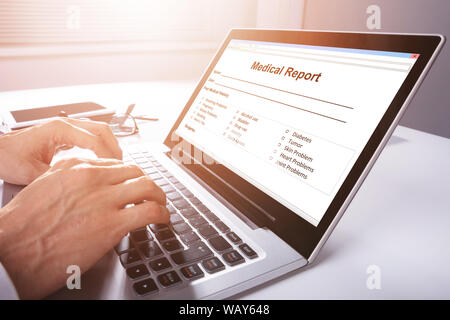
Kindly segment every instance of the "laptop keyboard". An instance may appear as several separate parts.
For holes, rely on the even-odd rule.
[[[136,294],[140,295],[157,294],[161,289],[178,286],[185,282],[189,282],[204,278],[206,274],[215,274],[258,257],[257,253],[211,211],[203,203],[152,156],[148,152],[136,149],[124,150],[124,163],[139,165],[151,179],[162,188],[167,197],[167,207],[170,213],[170,224],[152,224],[131,232],[114,247],[117,253],[128,277],[134,281],[133,288]]]

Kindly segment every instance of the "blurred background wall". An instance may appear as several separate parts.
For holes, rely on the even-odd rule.
[[[444,0],[224,0],[0,0],[0,91],[110,82],[198,79],[228,31],[231,27],[349,30],[376,32],[424,32],[448,34],[450,29],[450,1]],[[450,138],[450,102],[449,78],[450,64],[450,51],[445,48],[402,120],[403,125]]]

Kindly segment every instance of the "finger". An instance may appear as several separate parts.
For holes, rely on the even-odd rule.
[[[52,130],[52,134],[55,140],[55,145],[57,146],[67,144],[84,148],[92,150],[98,157],[107,158],[114,158],[118,156],[115,151],[110,150],[109,146],[105,143],[101,137],[94,134],[82,128],[77,127],[66,121],[62,120],[56,120],[51,122],[49,129]]]
[[[143,176],[136,179],[126,181],[123,183],[114,186],[114,190],[113,193],[115,197],[116,202],[119,207],[123,207],[128,204],[139,203],[145,201],[155,201],[162,205],[166,205],[166,198],[165,194],[160,187],[155,184],[151,179],[146,176]]]
[[[147,201],[118,211],[118,215],[119,223],[123,226],[124,230],[124,234],[135,229],[140,228],[149,224],[168,224],[170,215],[167,208],[155,202],[151,201]]]
[[[60,160],[56,162],[53,166],[53,168],[58,169],[64,169],[73,167],[77,165],[84,164],[95,166],[106,166],[123,165],[123,162],[119,160],[113,159],[90,159],[80,158],[76,157],[78,158],[69,158]]]
[[[99,168],[101,173],[100,172],[98,176],[98,180],[106,184],[116,185],[124,182],[128,180],[135,179],[146,176],[142,169],[135,165],[129,165],[120,164],[116,165],[107,166]],[[120,190],[119,193],[124,191]],[[150,198],[145,200],[151,200]]]
[[[73,119],[66,119],[69,123],[73,125],[84,129],[90,132],[95,135],[100,136],[101,138],[112,152],[116,155],[113,158],[122,159],[122,151],[120,147],[117,139],[110,128],[106,123],[85,120]]]

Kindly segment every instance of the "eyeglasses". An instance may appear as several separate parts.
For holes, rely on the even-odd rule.
[[[158,118],[150,118],[146,116],[132,116],[131,114],[136,104],[131,104],[127,109],[125,114],[115,114],[108,123],[114,135],[118,137],[130,136],[138,133],[139,129],[135,119],[141,120],[152,121],[158,121]]]
[[[138,124],[137,126],[136,120],[132,115],[128,114],[115,114],[108,123],[114,135],[119,137],[130,136],[138,133],[139,131]]]
[[[155,121],[159,120],[156,118],[150,118],[146,116],[133,116],[129,114],[115,114],[108,123],[114,135],[118,137],[121,137],[133,135],[139,133],[139,128],[137,124],[136,120]]]

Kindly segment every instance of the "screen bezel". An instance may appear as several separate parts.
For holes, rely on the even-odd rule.
[[[199,82],[188,102],[165,139],[164,144],[172,150],[182,142],[182,138],[175,135],[174,132],[187,112],[228,45],[231,39],[285,43],[307,45],[397,52],[418,53],[419,57],[358,158],[317,226],[313,225],[282,205],[224,166],[219,164],[206,165],[190,164],[183,164],[184,167],[212,188],[237,209],[259,225],[269,228],[304,257],[308,259],[343,205],[402,108],[405,102],[436,49],[443,39],[437,35],[415,35],[364,33],[307,31],[273,30],[239,29],[232,29],[226,38]],[[267,212],[276,217],[276,222],[267,218]]]

